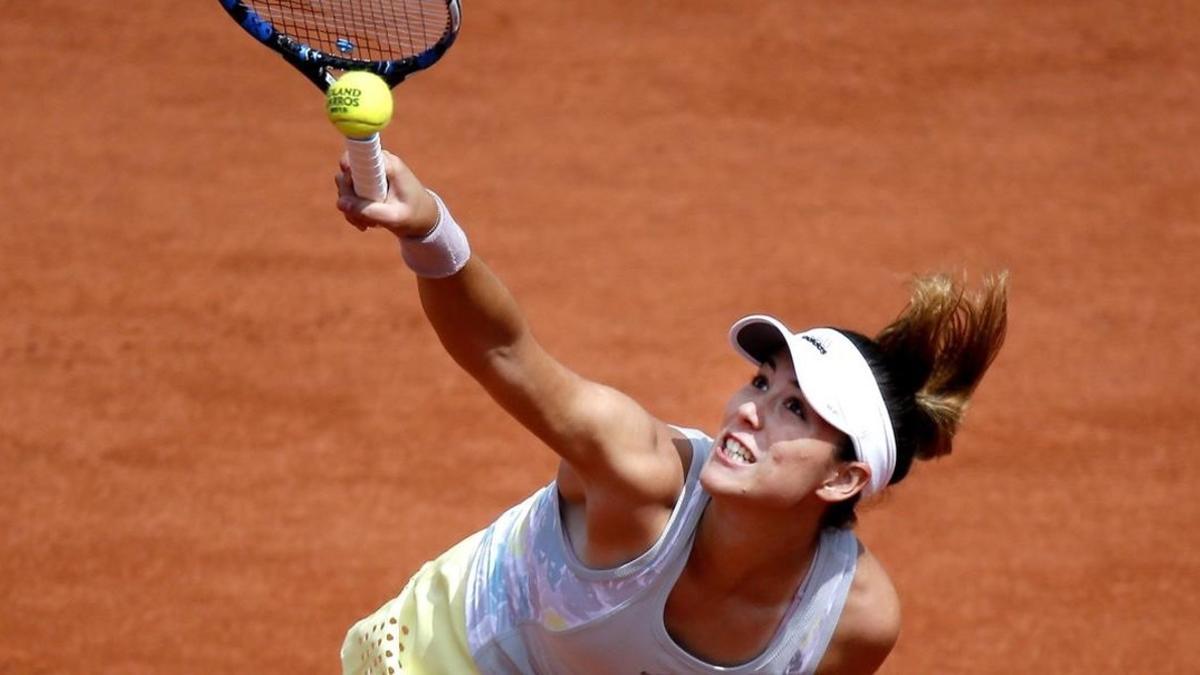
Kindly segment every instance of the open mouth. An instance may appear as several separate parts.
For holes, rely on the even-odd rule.
[[[720,446],[720,450],[723,456],[735,463],[750,465],[748,464],[754,464],[756,460],[748,448],[738,440],[732,436],[726,435]]]

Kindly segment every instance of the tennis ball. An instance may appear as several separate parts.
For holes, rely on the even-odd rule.
[[[393,101],[390,89],[384,80],[375,74],[364,71],[348,71],[329,87],[326,96],[326,112],[329,119],[339,131],[349,138],[367,138],[385,128],[390,121],[393,111]]]

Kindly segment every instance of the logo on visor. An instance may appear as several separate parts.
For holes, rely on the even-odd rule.
[[[811,336],[807,335],[801,335],[802,339],[810,343],[817,349],[820,354],[825,355],[828,353],[824,345],[817,339]]]

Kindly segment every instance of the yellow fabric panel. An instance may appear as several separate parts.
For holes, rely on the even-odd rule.
[[[425,564],[411,579],[399,595],[372,614],[356,623],[347,633],[341,652],[343,675],[469,675],[479,673],[469,653],[465,622],[465,589],[470,560],[481,536],[481,531],[464,540],[436,559]]]

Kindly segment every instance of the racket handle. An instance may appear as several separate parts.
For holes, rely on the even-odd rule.
[[[384,161],[379,134],[375,133],[364,139],[346,138],[346,145],[355,192],[362,198],[377,202],[385,201],[388,189]]]

